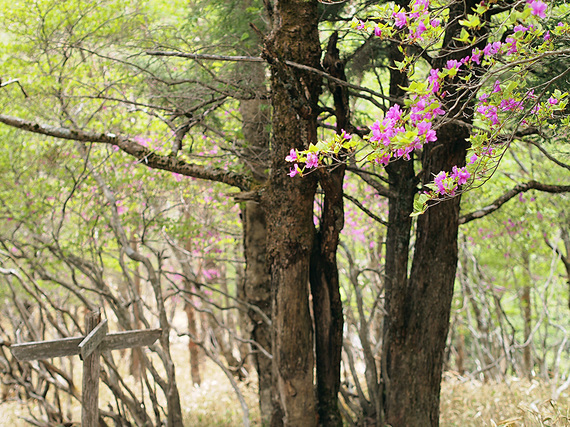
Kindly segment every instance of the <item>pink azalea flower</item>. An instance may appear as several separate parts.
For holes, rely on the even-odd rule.
[[[399,121],[401,119],[402,111],[399,105],[397,104],[396,104],[390,108],[386,114],[386,118],[395,122]]]
[[[517,101],[512,98],[508,98],[510,99],[503,99],[500,104],[499,107],[504,111],[516,110],[519,109],[519,110],[523,108],[523,102],[521,101]]]
[[[296,161],[298,157],[295,149],[291,149],[290,152],[290,154],[284,159],[288,162],[292,162]]]
[[[460,66],[461,68],[461,63],[456,60],[448,60],[446,65],[445,69],[450,69],[456,68],[459,70]]]
[[[443,171],[442,171],[437,175],[435,176],[434,181],[438,189],[439,190],[437,190],[439,194],[445,194],[446,190],[445,186],[443,182],[447,177],[447,173]]]
[[[314,168],[318,167],[318,156],[314,153],[310,153],[307,155],[307,159],[305,163],[307,168]]]
[[[439,69],[431,69],[430,71],[430,75],[428,78],[428,82],[432,84],[432,88],[431,91],[432,93],[436,93],[440,90],[439,75]]]
[[[508,54],[513,54],[517,52],[517,41],[516,39],[511,37],[507,37],[506,40],[506,42],[509,46]]]
[[[429,129],[426,133],[426,142],[433,142],[437,141],[437,136],[435,130],[431,129]]]
[[[421,38],[421,36],[427,29],[423,21],[420,21],[414,35],[417,38]]]
[[[424,121],[417,123],[418,135],[422,135],[431,129],[431,122],[425,121]]]
[[[483,50],[483,53],[488,56],[491,56],[496,54],[500,49],[503,43],[499,42],[493,42],[495,43],[491,43],[487,44]]]
[[[478,64],[480,64],[481,52],[478,48],[477,49],[473,49],[472,53],[471,58],[472,61]]]
[[[545,12],[547,8],[546,4],[540,1],[536,0],[528,0],[527,3],[528,5],[531,9],[531,13],[542,18],[546,18]]]
[[[377,25],[374,30],[374,34],[378,37],[381,37],[382,33],[382,31]]]
[[[469,163],[467,164],[471,165],[473,164],[478,160],[478,156],[475,154],[473,154],[470,158]]]
[[[413,151],[413,147],[411,146],[407,146],[407,147],[400,149],[397,150],[396,154],[398,157],[402,157],[406,160],[410,160],[409,152]]]
[[[492,93],[496,93],[501,92],[500,83],[500,82],[498,79],[494,84]]]
[[[452,170],[453,174],[452,173],[452,178],[457,179],[457,181],[458,185],[462,185],[465,184],[470,177],[471,175],[466,169],[465,167],[461,168],[457,168],[457,166],[453,166]]]
[[[554,98],[555,97],[551,97],[548,99],[548,103],[552,105],[556,105],[558,103],[558,99]]]
[[[395,22],[396,27],[400,28],[404,27],[407,23],[406,14],[403,12],[399,12],[394,14]]]
[[[385,166],[389,163],[391,155],[388,153],[386,153],[381,156],[381,157],[376,159],[376,162],[381,165]]]
[[[546,32],[543,37],[544,41],[547,41],[551,39],[551,35],[549,31],[546,31]]]
[[[290,168],[290,172],[287,174],[291,177],[295,177],[294,176],[301,172],[298,165],[296,163],[293,168]]]

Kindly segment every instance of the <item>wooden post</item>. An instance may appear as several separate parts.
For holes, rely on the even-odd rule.
[[[44,359],[66,356],[79,355],[83,361],[82,410],[82,416],[81,423],[82,427],[97,427],[99,416],[98,403],[100,367],[100,355],[102,351],[151,346],[161,335],[162,329],[138,330],[107,334],[107,320],[101,321],[100,309],[85,315],[85,327],[87,335],[83,337],[65,338],[56,340],[15,344],[11,345],[10,349],[15,358],[21,361]]]
[[[100,364],[100,351],[96,346],[91,349],[90,354],[85,356],[82,353],[83,363],[82,403],[82,418],[81,423],[82,427],[97,427],[98,423],[98,406],[99,386]],[[85,328],[88,335],[79,345],[80,349],[85,342],[92,334],[96,326],[100,324],[101,316],[99,309],[97,311],[89,313],[85,316]]]

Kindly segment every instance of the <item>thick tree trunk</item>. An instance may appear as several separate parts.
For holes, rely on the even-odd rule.
[[[407,282],[392,283],[388,303],[384,354],[386,370],[383,376],[386,388],[385,414],[387,423],[396,426],[436,426],[439,422],[439,395],[444,352],[448,329],[457,260],[457,236],[460,198],[457,197],[432,207],[418,219],[414,255],[410,276]],[[431,150],[424,160],[426,175],[430,177],[441,170],[451,170],[452,166],[464,164],[467,147],[465,129],[452,125],[447,125],[439,129],[439,145],[437,150]]]
[[[290,166],[285,159],[291,148],[305,149],[309,143],[317,143],[316,121],[317,113],[317,100],[321,86],[321,79],[313,74],[290,69],[279,60],[285,59],[318,68],[321,54],[318,33],[317,1],[290,0],[275,2],[272,12],[274,27],[266,42],[264,55],[271,64],[271,77],[273,120],[271,172],[269,183],[263,195],[268,231],[267,247],[273,298],[273,360],[274,412],[271,425],[309,427],[318,425],[313,380],[314,359],[313,350],[312,321],[309,311],[309,272],[310,256],[313,244],[313,204],[316,187],[316,174],[310,174],[302,178],[287,176]]]
[[[456,197],[430,207],[427,212],[418,218],[412,266],[408,279],[404,269],[407,265],[404,245],[410,240],[404,216],[417,189],[413,185],[411,171],[397,162],[393,165],[401,175],[397,176],[392,168],[388,168],[390,183],[397,195],[390,203],[388,238],[387,260],[386,271],[386,317],[383,356],[384,407],[386,423],[395,426],[437,426],[439,422],[439,400],[441,377],[458,254],[457,241],[460,197]],[[469,135],[467,127],[454,123],[446,123],[438,129],[438,140],[424,149],[422,156],[422,177],[424,185],[429,182],[441,171],[450,171],[454,165],[464,166],[468,144],[466,140]],[[474,5],[474,1],[465,1],[452,6],[442,50],[433,67],[442,69],[447,59],[459,59],[465,55],[455,38],[460,30],[458,18],[469,12]],[[452,83],[441,89],[451,95],[446,98],[447,107],[453,105],[458,95]],[[469,122],[472,110],[468,105],[462,120]],[[392,73],[391,90],[395,81],[401,80],[400,76]],[[448,111],[452,117],[456,111]],[[399,210],[393,213],[393,206]]]
[[[417,186],[413,162],[409,161],[399,160],[389,164],[386,168],[388,174],[390,190],[394,196],[389,198],[389,212],[386,242],[385,286],[385,307],[387,314],[384,318],[384,325],[381,369],[382,383],[384,392],[381,396],[379,420],[382,425],[387,410],[385,407],[397,405],[397,397],[395,396],[396,401],[391,401],[392,397],[391,392],[392,378],[398,374],[395,368],[393,355],[402,350],[396,344],[401,340],[398,336],[402,321],[408,314],[404,312],[407,296],[405,292],[408,281],[408,270],[410,237],[412,222],[410,215],[413,211],[413,201]],[[403,89],[407,84],[407,76],[403,73],[399,72],[396,67],[390,67],[390,96],[395,97],[403,96]],[[391,64],[402,59],[402,55],[394,44],[390,51]]]

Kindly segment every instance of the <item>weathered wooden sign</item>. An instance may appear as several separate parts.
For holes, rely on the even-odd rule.
[[[86,314],[85,321],[87,335],[83,337],[64,338],[55,340],[32,342],[11,345],[10,349],[15,358],[21,361],[37,360],[68,356],[79,355],[83,361],[82,406],[82,427],[98,427],[98,402],[100,363],[100,352],[105,351],[150,346],[159,338],[162,333],[162,329],[135,330],[108,334],[107,320],[101,321],[100,310]]]

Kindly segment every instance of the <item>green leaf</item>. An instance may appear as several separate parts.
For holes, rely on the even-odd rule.
[[[469,19],[465,20],[459,20],[460,25],[461,25],[465,27],[473,29],[478,28],[481,24],[481,22],[479,16],[475,15],[468,15],[467,18]]]
[[[461,32],[460,37],[454,37],[454,41],[455,40],[466,43],[467,42],[468,42],[470,35],[465,29],[466,28],[462,28]]]

